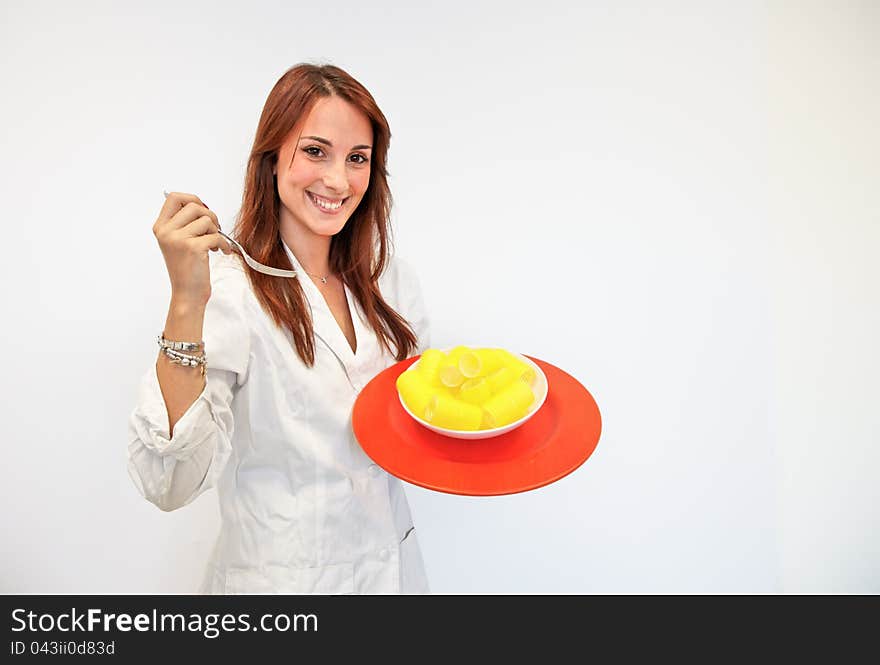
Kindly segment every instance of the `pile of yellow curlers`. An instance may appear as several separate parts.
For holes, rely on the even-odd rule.
[[[535,399],[533,387],[536,377],[535,369],[512,353],[500,348],[473,348],[461,345],[447,352],[433,348],[425,350],[415,367],[398,375],[396,385],[402,400],[413,414],[435,427],[459,431],[473,431],[499,428],[514,422],[525,416]]]

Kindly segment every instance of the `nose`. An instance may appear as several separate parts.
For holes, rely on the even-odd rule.
[[[333,192],[342,193],[346,191],[347,187],[347,175],[344,161],[337,160],[333,160],[326,168],[323,175],[323,182],[325,187]]]

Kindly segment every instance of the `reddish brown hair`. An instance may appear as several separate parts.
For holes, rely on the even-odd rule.
[[[417,338],[408,322],[391,308],[381,295],[377,282],[389,258],[392,231],[390,221],[392,198],[388,184],[386,163],[391,134],[387,120],[366,88],[339,67],[301,63],[287,70],[272,89],[264,105],[247,165],[241,209],[237,217],[233,234],[249,255],[262,264],[289,269],[293,267],[283,246],[280,233],[280,202],[273,170],[281,146],[299,120],[305,118],[319,98],[336,95],[362,111],[370,120],[374,134],[369,184],[363,198],[341,231],[331,238],[329,268],[339,274],[357,300],[381,343],[397,361],[407,359],[417,347]],[[262,306],[278,326],[290,330],[297,353],[307,366],[314,366],[314,331],[307,300],[298,279],[275,277],[253,271],[242,261],[254,292]],[[392,340],[397,351],[390,350]]]

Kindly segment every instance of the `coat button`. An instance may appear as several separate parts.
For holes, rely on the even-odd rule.
[[[383,561],[387,561],[389,558],[390,554],[388,550],[389,549],[384,548],[378,552],[379,556]]]

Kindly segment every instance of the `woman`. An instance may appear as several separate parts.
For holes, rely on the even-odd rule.
[[[371,462],[353,436],[350,413],[359,390],[381,370],[428,348],[428,322],[416,276],[406,262],[389,255],[391,197],[385,168],[390,136],[387,121],[367,89],[338,67],[300,64],[287,71],[271,90],[262,113],[247,168],[242,207],[233,236],[249,256],[266,266],[297,271],[295,278],[265,275],[250,268],[223,238],[217,217],[195,194],[170,193],[153,228],[172,283],[172,295],[156,365],[146,372],[129,426],[129,473],[142,495],[165,512],[181,508],[210,487],[217,487],[222,517],[221,529],[200,592],[205,593],[428,593],[428,584],[402,483]]]

